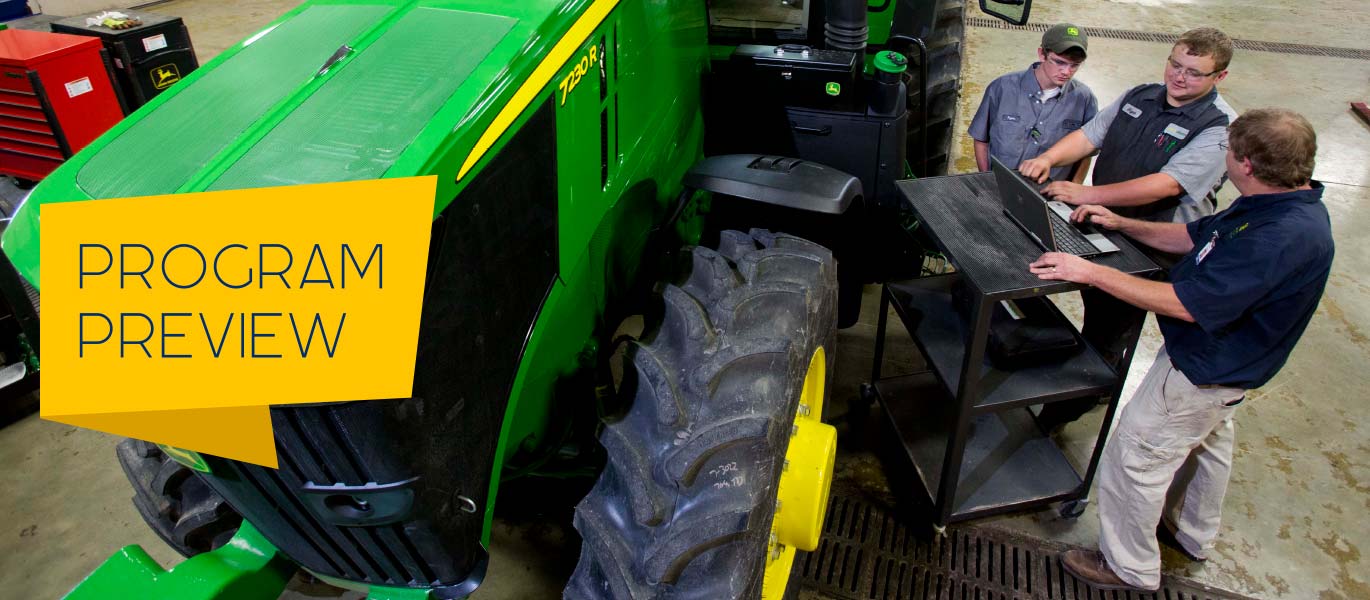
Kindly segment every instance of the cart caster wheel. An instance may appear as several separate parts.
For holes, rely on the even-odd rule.
[[[874,401],[875,397],[874,387],[869,384],[863,382],[859,387],[858,397],[849,405],[846,419],[848,423],[852,428],[857,429],[863,428],[870,413],[870,408]]]
[[[945,537],[946,533],[946,525],[937,525],[935,524],[931,526],[935,537],[940,538]]]
[[[1076,519],[1084,513],[1089,502],[1088,499],[1080,499],[1061,503],[1058,509],[1058,513],[1062,519]]]
[[[869,383],[862,383],[859,387],[859,399],[867,409],[875,402],[877,395],[873,385]]]

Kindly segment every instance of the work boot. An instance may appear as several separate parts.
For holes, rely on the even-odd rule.
[[[1203,555],[1196,555],[1187,550],[1163,521],[1158,524],[1156,534],[1159,542],[1177,551],[1191,561],[1201,563],[1206,561],[1207,557]]]
[[[1080,549],[1072,549],[1065,553],[1062,560],[1064,568],[1078,579],[1100,590],[1108,590],[1155,591],[1159,588],[1147,589],[1139,588],[1127,583],[1117,576],[1109,566],[1106,560],[1100,552]]]

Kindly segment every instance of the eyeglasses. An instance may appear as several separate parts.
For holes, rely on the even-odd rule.
[[[1207,73],[1203,73],[1193,69],[1186,69],[1172,58],[1167,57],[1167,61],[1169,70],[1176,72],[1182,75],[1187,79],[1192,80],[1208,77],[1221,72],[1221,69]]]
[[[1048,60],[1058,68],[1072,71],[1077,70],[1083,65],[1081,63],[1072,62],[1060,59],[1055,55],[1048,55]]]
[[[1228,141],[1222,141],[1224,142],[1219,142],[1217,145],[1221,150],[1226,151],[1229,149],[1230,145]]]

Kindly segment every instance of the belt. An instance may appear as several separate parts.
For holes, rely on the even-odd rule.
[[[1218,384],[1204,384],[1202,385],[1195,385],[1199,389],[1211,390],[1218,389],[1242,389]],[[1226,407],[1232,407],[1242,403],[1245,399],[1244,392],[1243,395],[1237,399],[1223,404]]]
[[[1244,389],[1226,385],[1218,384],[1198,384],[1194,386],[1199,389],[1209,390],[1222,389],[1232,389],[1245,391]],[[1236,406],[1245,400],[1244,392],[1242,396],[1235,400],[1224,404],[1224,406],[1229,407]],[[1173,361],[1171,361],[1171,367],[1175,370],[1183,374],[1183,371],[1180,371]]]

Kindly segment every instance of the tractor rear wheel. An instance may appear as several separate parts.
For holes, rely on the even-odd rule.
[[[909,162],[920,176],[934,176],[946,174],[950,167],[951,145],[956,138],[954,129],[961,86],[961,62],[965,33],[965,0],[937,0],[929,21],[918,25],[928,49],[929,94],[926,103],[920,97],[921,89],[909,89],[911,114],[908,123]],[[927,146],[925,150],[919,147],[923,113],[927,115]],[[924,160],[925,166],[919,167]]]
[[[241,516],[193,470],[173,460],[155,444],[135,439],[125,439],[118,444],[116,450],[119,461],[135,492],[132,499],[137,510],[150,527],[169,545],[187,557],[213,550],[228,542],[237,530],[242,520]]]
[[[789,235],[756,230],[722,232],[719,250],[697,247],[688,251],[688,273],[662,290],[659,325],[628,345],[618,395],[627,407],[608,421],[600,437],[610,460],[591,492],[576,506],[574,522],[583,539],[581,556],[564,595],[572,599],[737,598],[777,600],[796,591],[789,583],[795,551],[816,548],[826,507],[835,447],[835,430],[820,421],[835,336],[836,266],[828,249]]]

